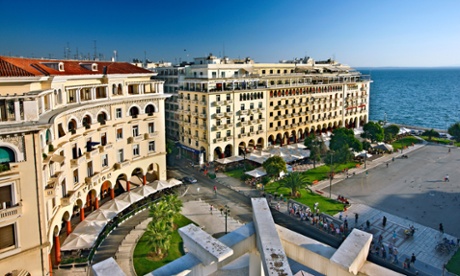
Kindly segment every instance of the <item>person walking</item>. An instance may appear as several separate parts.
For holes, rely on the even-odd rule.
[[[451,182],[449,180],[449,176],[447,173],[445,177],[445,182]]]
[[[359,224],[358,223],[358,217],[359,217],[358,213],[355,213],[355,225]]]
[[[370,230],[370,222],[368,219],[366,222],[366,226],[367,230]]]
[[[213,206],[211,203],[210,208],[210,213],[212,216],[213,212]]]
[[[413,252],[412,254],[410,262],[412,263],[413,266],[415,264],[416,258],[415,254]]]
[[[387,222],[387,219],[385,215],[382,220],[382,224],[384,228],[385,227]]]
[[[215,194],[217,194],[217,187],[215,184],[213,188]]]
[[[443,234],[444,234],[444,230],[443,225],[441,222],[439,225],[439,231]]]

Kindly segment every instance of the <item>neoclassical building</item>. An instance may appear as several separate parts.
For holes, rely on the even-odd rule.
[[[97,209],[102,202],[142,184],[156,180],[166,180],[166,160],[164,112],[164,101],[170,96],[163,93],[163,81],[151,79],[156,73],[126,63],[112,62],[30,59],[0,56],[0,275],[51,275],[52,265],[60,262],[60,245],[67,234],[72,231],[71,219],[83,220],[89,211]]]
[[[187,74],[180,83],[178,97],[180,122],[179,131],[180,135],[179,146],[183,154],[197,162],[201,163],[235,155],[241,155],[255,148],[263,149],[273,145],[284,145],[301,141],[312,132],[318,135],[326,134],[339,127],[358,128],[368,122],[369,107],[370,78],[361,74],[354,69],[331,60],[316,62],[310,58],[299,59],[277,63],[256,63],[248,58],[240,60],[223,59],[211,55],[203,58],[195,58],[194,62],[186,72]]]

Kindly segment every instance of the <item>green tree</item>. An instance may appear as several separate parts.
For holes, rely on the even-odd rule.
[[[146,232],[147,238],[147,242],[152,249],[159,258],[163,258],[165,253],[169,249],[170,243],[171,235],[174,230],[174,219],[179,216],[183,205],[179,198],[174,194],[166,195],[160,200],[149,207],[149,215],[152,219],[147,228]]]
[[[369,122],[363,126],[363,131],[365,132],[361,135],[363,138],[367,138],[369,139],[373,142],[379,142],[383,141],[384,137],[384,131],[382,127],[382,126],[377,123],[373,122]]]
[[[448,128],[448,133],[453,136],[456,142],[460,142],[460,122],[457,122],[453,124]]]
[[[331,138],[329,146],[330,150],[337,151],[344,149],[344,145],[347,149],[351,147],[354,151],[358,152],[362,150],[362,144],[359,140],[355,138],[353,130],[344,128],[338,128],[333,131]]]
[[[315,135],[313,134],[315,133],[310,133],[309,135],[305,137],[304,144],[306,147],[310,149],[312,146],[316,141],[317,140]]]
[[[314,168],[316,168],[316,162],[319,162],[321,160],[321,156],[319,146],[314,146],[310,148],[310,154],[309,158],[312,162],[313,161]]]
[[[286,165],[285,161],[279,156],[273,156],[269,158],[262,164],[263,169],[264,168],[268,175],[273,176],[278,176],[282,172],[287,172]]]
[[[311,192],[311,190],[306,179],[306,176],[303,174],[298,172],[294,172],[287,175],[279,181],[278,182],[280,186],[277,188],[287,188],[291,189],[291,196],[295,197],[299,191],[303,188],[305,188]]]
[[[384,128],[384,137],[385,141],[391,141],[399,134],[399,130],[400,130],[399,126],[393,124]]]
[[[439,137],[439,133],[433,129],[429,130],[427,130],[422,133],[422,136],[427,136],[429,141],[431,141],[433,137]]]

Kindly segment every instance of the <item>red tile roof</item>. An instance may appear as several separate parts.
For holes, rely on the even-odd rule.
[[[150,71],[125,62],[90,61],[66,60],[47,60],[41,59],[21,58],[0,56],[0,77],[16,77],[56,75],[79,75],[102,74],[150,74],[153,72]],[[55,70],[47,65],[53,63],[57,64],[61,62],[64,64],[64,71]],[[97,64],[97,70],[93,71],[91,69],[91,64]]]

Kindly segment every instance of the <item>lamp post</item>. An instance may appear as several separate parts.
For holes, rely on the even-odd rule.
[[[329,193],[329,197],[332,198],[331,190],[332,188],[333,170],[333,164],[332,166],[333,158],[333,153],[335,152],[331,151],[330,152],[330,160],[331,158],[330,167],[330,178]]]
[[[226,205],[222,208],[221,207],[221,212],[225,217],[225,234],[227,234],[227,224],[228,216],[230,212],[229,207],[230,206]]]

